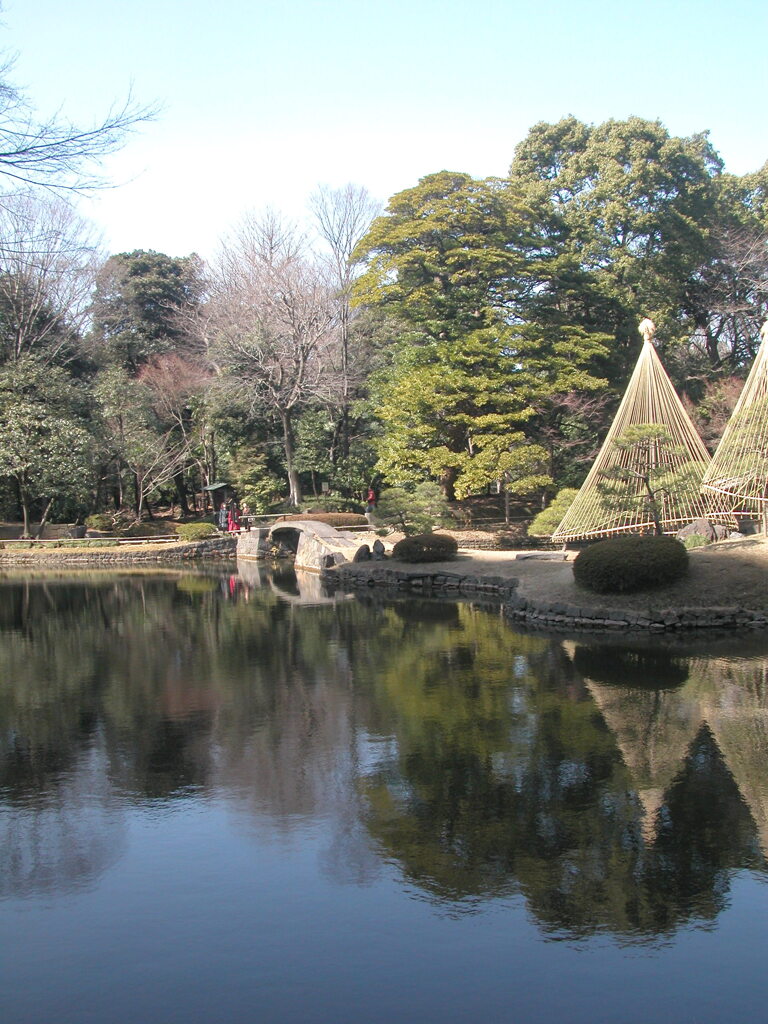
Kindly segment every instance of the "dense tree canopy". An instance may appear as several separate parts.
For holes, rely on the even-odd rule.
[[[660,123],[635,118],[588,127],[571,116],[555,125],[537,124],[517,147],[509,178],[523,193],[535,214],[535,230],[529,242],[527,270],[532,282],[524,314],[546,322],[575,324],[612,333],[618,347],[613,369],[618,380],[632,361],[637,322],[644,316],[652,316],[662,337],[673,341],[690,336],[697,315],[695,280],[700,269],[712,255],[711,233],[715,222],[721,162],[704,134],[687,139],[671,137]]]
[[[521,225],[515,198],[507,182],[495,179],[476,181],[466,174],[445,171],[422,178],[417,186],[397,194],[389,202],[386,214],[375,221],[355,252],[367,269],[356,283],[356,296],[359,303],[392,306],[399,317],[418,335],[451,339],[495,322],[499,310],[507,305],[509,291],[515,289],[523,262],[513,243]]]
[[[522,286],[522,241],[529,222],[520,211],[508,183],[498,181],[474,182],[467,175],[442,173],[423,179],[419,186],[391,199],[387,215],[377,220],[358,248],[368,267],[357,284],[358,299],[394,312],[405,328],[404,336],[394,347],[390,366],[380,375],[377,408],[384,429],[379,445],[381,470],[392,479],[415,479],[428,474],[441,480],[449,499],[515,476],[524,464],[530,469],[519,478],[546,483],[543,466],[534,472],[520,427],[534,414],[534,403],[545,395],[577,386],[592,388],[600,385],[588,368],[602,352],[602,338],[563,327],[560,331],[521,322],[517,312]]]
[[[88,400],[65,415],[95,443],[81,478],[96,479],[82,508],[129,502],[140,511],[160,499],[192,512],[207,484],[229,476],[264,510],[280,503],[358,505],[369,489],[437,482],[450,500],[499,490],[507,497],[539,502],[562,487],[581,484],[637,357],[637,322],[651,315],[669,372],[713,445],[723,428],[755,349],[768,304],[768,165],[748,176],[728,175],[705,132],[680,139],[658,122],[635,117],[591,125],[571,117],[535,125],[515,149],[507,178],[474,178],[465,172],[436,171],[390,198],[383,213],[359,186],[321,190],[314,196],[315,244],[276,215],[246,215],[212,263],[145,250],[114,254],[101,263],[87,226],[53,199],[6,194],[0,216],[0,366],[50,367]],[[0,176],[17,160],[21,183],[60,182],[75,189],[86,182],[88,161],[129,127],[123,111],[106,134],[65,137],[59,123],[30,129],[30,153],[18,146],[22,99],[11,88],[0,105],[0,133],[9,146],[0,155]],[[41,514],[51,487],[40,483],[21,496],[19,475],[6,460],[0,473],[0,498],[20,513]],[[41,140],[48,138],[53,156],[44,168]]]
[[[109,359],[135,372],[153,356],[164,354],[179,346],[186,336],[185,318],[199,303],[203,291],[202,264],[196,256],[173,258],[158,252],[137,250],[110,256],[98,274],[92,308],[94,341]]]

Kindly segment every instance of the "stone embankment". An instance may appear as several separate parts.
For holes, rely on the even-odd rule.
[[[654,633],[670,633],[697,630],[760,629],[768,628],[768,610],[751,609],[736,605],[703,607],[683,606],[672,608],[651,606],[623,608],[600,604],[598,595],[584,593],[582,603],[576,604],[526,596],[519,589],[520,580],[512,576],[455,573],[441,569],[424,570],[421,566],[357,564],[339,566],[323,571],[322,578],[328,588],[357,589],[376,587],[414,594],[485,599],[500,602],[504,616],[527,627],[551,630],[611,632],[616,631],[640,631]]]
[[[49,546],[42,542],[30,548],[24,548],[8,545],[0,550],[0,568],[21,566],[40,568],[74,567],[82,566],[97,567],[101,566],[152,565],[215,559],[235,559],[237,544],[236,535],[195,542],[152,544],[126,544],[115,547],[70,547],[60,548]]]
[[[629,609],[590,606],[585,607],[554,603],[538,604],[528,602],[525,598],[516,595],[505,603],[504,614],[513,621],[523,623],[529,626],[550,629],[608,631],[646,631],[660,633],[704,629],[764,629],[768,624],[766,613],[733,606],[701,608],[649,609],[647,613]]]

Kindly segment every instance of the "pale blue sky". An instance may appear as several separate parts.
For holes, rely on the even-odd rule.
[[[247,210],[271,206],[299,219],[316,185],[362,184],[381,200],[444,167],[480,176],[506,173],[516,145],[534,123],[573,114],[588,123],[637,115],[662,121],[672,134],[686,135],[708,129],[730,172],[754,171],[768,159],[768,115],[765,48],[768,6],[763,0],[652,0],[623,7],[603,0],[564,1],[476,0],[470,4],[444,0],[282,0],[65,0],[5,0],[0,33],[5,51],[18,54],[14,76],[44,116],[58,109],[78,122],[96,119],[132,85],[139,100],[164,106],[157,122],[142,127],[107,168],[120,185],[83,208],[101,226],[111,252],[150,247],[173,255],[213,253],[218,238]]]

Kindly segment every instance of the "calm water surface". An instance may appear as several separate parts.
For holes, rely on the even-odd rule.
[[[9,1024],[154,1024],[210,1022],[591,1022],[764,1020],[768,993],[764,961],[768,928],[768,637],[685,649],[611,646],[517,633],[492,606],[323,596],[317,581],[247,568],[215,577],[175,572],[0,581],[0,1020]]]

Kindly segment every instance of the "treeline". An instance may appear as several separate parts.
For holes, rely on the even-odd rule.
[[[0,506],[3,517],[79,519],[91,512],[130,507],[136,516],[150,514],[153,503],[175,504],[183,514],[200,513],[204,487],[226,479],[256,511],[327,503],[341,509],[362,502],[368,487],[438,480],[449,500],[482,493],[495,484],[510,498],[546,496],[582,481],[639,352],[638,322],[647,315],[655,321],[662,358],[709,442],[717,440],[756,350],[768,303],[768,167],[747,176],[728,175],[706,135],[672,138],[660,124],[635,118],[590,126],[569,117],[557,124],[536,124],[515,151],[508,177],[483,179],[441,170],[391,198],[382,214],[362,187],[318,191],[312,202],[314,231],[310,238],[274,215],[245,216],[210,263],[143,250],[100,258],[87,225],[56,197],[25,192],[5,196],[0,216]]]

